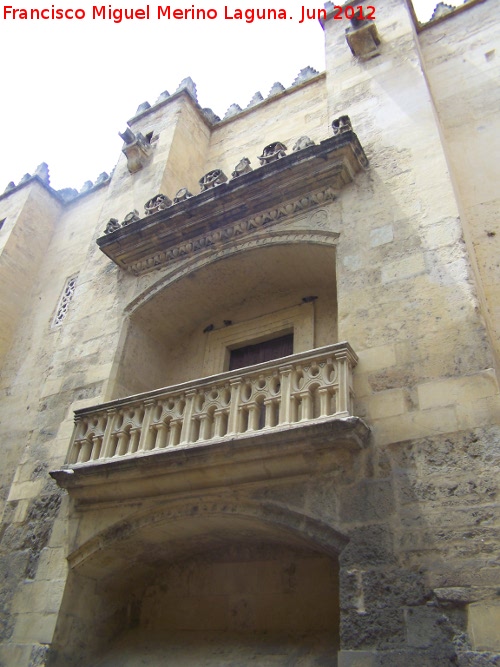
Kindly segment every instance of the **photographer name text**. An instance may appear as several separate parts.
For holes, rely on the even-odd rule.
[[[116,23],[133,20],[139,20],[202,21],[207,20],[211,21],[220,19],[227,20],[239,20],[250,24],[256,21],[297,20],[300,24],[310,20],[327,20],[327,11],[323,8],[314,8],[303,6],[299,7],[299,14],[294,17],[285,8],[248,8],[242,9],[226,6],[222,9],[208,8],[198,8],[193,5],[189,8],[166,5],[153,6],[149,4],[139,8],[123,8],[110,5],[94,6],[90,9],[51,6],[36,8],[27,8],[8,5],[3,6],[2,16],[4,20],[56,21],[63,20],[82,20],[86,19],[110,21]],[[351,19],[355,17],[363,20],[375,20],[375,6],[345,6],[334,6],[332,18],[337,19]]]

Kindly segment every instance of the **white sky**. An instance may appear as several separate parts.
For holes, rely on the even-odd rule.
[[[146,100],[153,104],[163,89],[173,93],[182,79],[190,75],[197,86],[199,103],[204,107],[211,107],[220,118],[234,101],[244,109],[257,89],[266,97],[273,83],[278,80],[286,87],[290,86],[300,70],[309,65],[320,71],[324,69],[323,31],[317,21],[298,23],[302,4],[311,9],[324,6],[311,0],[289,0],[283,2],[227,0],[228,7],[285,7],[294,20],[245,22],[220,18],[213,21],[166,20],[126,21],[116,24],[108,20],[6,20],[0,15],[0,53],[2,98],[0,108],[1,132],[0,194],[10,180],[17,183],[26,172],[32,173],[41,162],[48,162],[52,185],[55,189],[73,187],[79,190],[86,180],[94,181],[101,171],[111,172],[119,156],[122,144],[117,131],[123,131],[140,103]],[[84,7],[89,18],[93,3],[88,0],[3,0],[15,7]],[[428,20],[438,0],[413,0],[420,20]],[[222,18],[225,1],[198,0],[196,7],[215,7]],[[112,7],[145,7],[147,0],[113,2]],[[191,0],[181,0],[171,6],[191,7]],[[152,9],[169,2],[149,3]]]

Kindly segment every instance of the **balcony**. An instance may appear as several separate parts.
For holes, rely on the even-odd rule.
[[[75,412],[75,427],[66,464],[62,469],[51,473],[58,483],[79,499],[91,501],[158,494],[272,477],[311,472],[307,453],[311,451],[358,450],[366,443],[369,431],[365,424],[352,413],[352,371],[358,360],[349,343],[339,343],[210,377],[117,400]]]

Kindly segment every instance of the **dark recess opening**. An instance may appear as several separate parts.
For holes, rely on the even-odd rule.
[[[258,343],[244,346],[230,351],[229,370],[234,370],[240,368],[257,364],[293,354],[293,333]]]

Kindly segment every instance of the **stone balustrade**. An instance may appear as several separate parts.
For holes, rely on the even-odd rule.
[[[339,343],[252,366],[122,399],[75,412],[75,427],[67,463],[73,465],[105,460],[136,456],[142,453],[188,446],[242,436],[256,435],[273,430],[289,429],[300,423],[344,418],[352,415],[352,370],[357,362],[357,357],[348,343]]]

